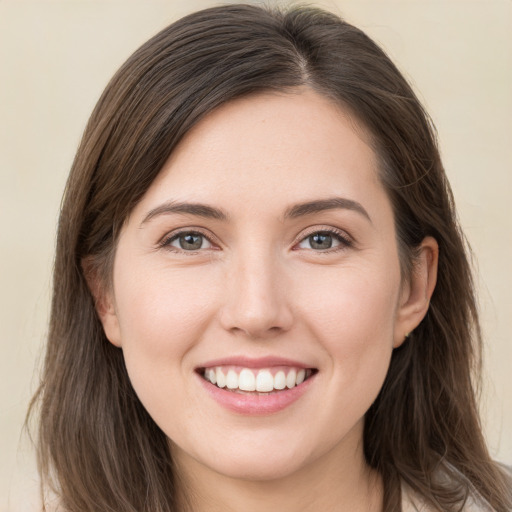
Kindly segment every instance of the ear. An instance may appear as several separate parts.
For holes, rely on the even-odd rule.
[[[407,337],[419,324],[426,314],[428,310],[437,279],[438,258],[439,250],[437,242],[434,238],[429,236],[424,239],[420,246],[418,255],[415,259],[410,278],[404,283],[398,307],[395,325],[394,341],[393,346],[395,348],[401,345]]]
[[[94,299],[96,311],[103,326],[104,331],[107,338],[114,346],[121,347],[121,343],[120,328],[116,310],[112,286],[107,285],[104,280],[100,275],[97,264],[93,262],[92,258],[84,258],[81,263],[85,278],[89,289]]]

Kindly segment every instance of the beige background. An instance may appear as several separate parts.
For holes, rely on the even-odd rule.
[[[137,46],[177,17],[201,7],[216,5],[211,1],[23,1],[0,1],[0,341],[0,511],[22,512],[37,509],[37,479],[30,445],[21,430],[27,403],[37,381],[34,370],[40,356],[46,329],[54,237],[60,197],[72,158],[87,118],[109,77]],[[444,161],[455,192],[462,223],[477,255],[486,347],[486,381],[483,419],[492,453],[499,460],[512,464],[512,349],[511,345],[512,317],[512,1],[489,0],[445,0],[373,1],[335,0],[316,3],[340,13],[378,40],[411,80],[437,124]]]

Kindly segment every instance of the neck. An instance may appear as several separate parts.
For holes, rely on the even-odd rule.
[[[329,510],[359,512],[382,512],[383,484],[379,474],[365,464],[362,448],[358,444],[354,458],[354,452],[341,454],[338,449],[332,450],[308,465],[291,474],[271,480],[249,480],[233,478],[213,471],[191,458],[183,457],[173,449],[180,477],[178,501],[181,505],[180,510],[187,512],[237,512],[241,510],[245,512],[259,512],[263,510],[271,512],[311,512],[321,510]]]

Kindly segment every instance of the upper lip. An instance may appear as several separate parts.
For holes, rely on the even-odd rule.
[[[243,356],[231,356],[208,361],[198,366],[198,368],[208,368],[222,366],[237,366],[249,368],[270,368],[276,366],[285,366],[308,369],[309,368],[313,368],[312,366],[299,361],[287,358],[272,356],[254,358]]]

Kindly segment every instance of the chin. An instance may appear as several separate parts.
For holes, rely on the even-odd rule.
[[[230,478],[258,482],[266,482],[284,479],[299,471],[305,462],[294,457],[287,458],[279,457],[272,457],[270,461],[268,457],[261,457],[248,460],[238,458],[234,460],[227,460],[220,463],[217,461],[216,467],[212,468],[218,473],[222,474]]]
[[[269,440],[263,448],[260,443],[247,440],[241,443],[238,439],[227,445],[219,442],[213,450],[204,448],[190,453],[191,457],[194,461],[194,467],[198,470],[212,471],[220,475],[233,479],[262,482],[283,479],[295,473],[307,464],[311,454],[303,443],[276,443]],[[186,463],[187,458],[191,463],[189,454],[178,449],[178,451],[172,450],[178,457],[177,463]]]

